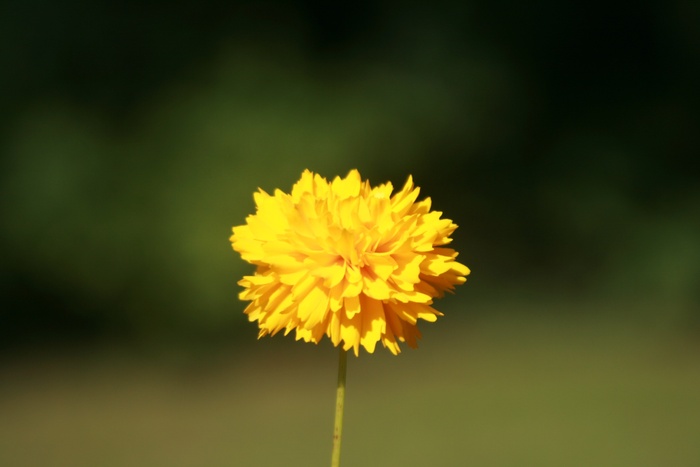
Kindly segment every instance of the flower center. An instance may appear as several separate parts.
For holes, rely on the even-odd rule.
[[[337,246],[337,254],[349,265],[358,268],[364,267],[366,263],[365,256],[369,246],[366,241],[362,241],[362,238],[357,238],[355,233],[344,228]]]

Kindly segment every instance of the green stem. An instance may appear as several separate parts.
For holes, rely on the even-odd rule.
[[[336,400],[336,405],[334,429],[332,458],[331,467],[340,467],[340,454],[342,431],[346,378],[347,358],[347,352],[341,348],[339,350],[339,357],[338,380]]]

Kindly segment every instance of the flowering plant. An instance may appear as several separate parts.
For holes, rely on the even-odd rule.
[[[344,392],[346,351],[352,350],[358,356],[360,345],[369,353],[373,353],[378,342],[395,355],[400,352],[399,341],[415,348],[421,335],[417,327],[418,320],[433,321],[443,314],[432,307],[433,301],[465,281],[470,270],[456,260],[457,252],[444,246],[453,240],[449,237],[457,227],[451,220],[441,218],[442,212],[432,210],[430,197],[416,203],[419,192],[410,176],[402,189],[393,195],[392,183],[386,183],[372,188],[368,180],[362,181],[358,170],[351,170],[345,178],[337,177],[330,182],[306,169],[289,194],[276,189],[272,196],[261,189],[254,194],[256,213],[247,217],[245,224],[233,228],[232,245],[242,258],[256,266],[256,272],[238,282],[244,288],[239,297],[251,303],[244,309],[250,320],[259,323],[259,337],[295,331],[296,340],[317,343],[326,335],[335,346],[342,346],[339,384]],[[339,428],[336,422],[337,439],[339,447]]]

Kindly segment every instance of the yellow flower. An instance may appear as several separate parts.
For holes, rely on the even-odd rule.
[[[391,196],[393,186],[388,183],[372,188],[368,181],[362,181],[358,170],[351,170],[345,178],[336,177],[331,183],[306,169],[289,194],[276,189],[273,196],[260,189],[254,195],[257,213],[247,217],[246,224],[233,228],[232,245],[244,260],[258,266],[254,275],[244,277],[238,284],[245,288],[239,298],[250,302],[245,311],[251,321],[259,322],[259,337],[285,330],[285,335],[295,329],[297,340],[318,343],[326,334],[335,347],[341,344],[358,355],[360,344],[371,354],[379,341],[394,354],[400,353],[399,340],[415,348],[420,335],[417,325],[418,319],[432,322],[442,314],[431,306],[433,300],[465,281],[470,269],[455,260],[458,252],[442,246],[451,242],[450,234],[458,227],[448,219],[440,219],[442,212],[432,211],[430,197],[415,203],[419,192],[410,176],[402,190]]]

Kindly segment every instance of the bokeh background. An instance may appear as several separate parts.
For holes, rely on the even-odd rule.
[[[343,460],[345,465],[462,466],[700,466],[700,235],[700,3],[680,0],[556,2],[432,2],[420,5],[381,1],[336,5],[318,1],[167,2],[8,1],[0,5],[0,290],[0,466],[323,466],[329,463],[337,352],[326,342],[316,347],[281,337],[256,341],[256,326],[246,323],[236,281],[251,269],[229,247],[230,228],[254,211],[252,194],[257,188],[289,190],[305,167],[331,178],[357,167],[370,182],[401,185],[411,173],[425,196],[458,225],[454,245],[473,272],[468,283],[437,306],[447,316],[423,329],[421,348],[393,357],[382,351],[350,360]]]

